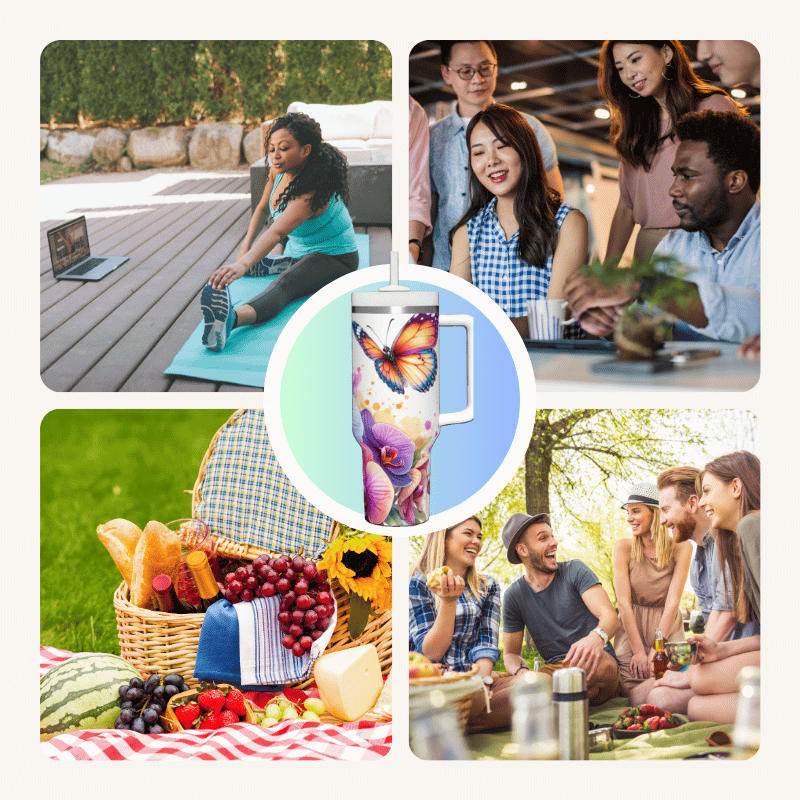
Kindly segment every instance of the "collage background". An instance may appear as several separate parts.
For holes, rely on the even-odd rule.
[[[789,150],[798,128],[796,33],[794,4],[778,0],[758,6],[737,2],[608,3],[566,0],[556,6],[539,2],[395,2],[324,2],[317,5],[229,2],[221,6],[177,0],[169,5],[151,0],[116,7],[103,2],[44,1],[30,6],[2,1],[4,23],[2,139],[3,288],[5,361],[2,483],[7,496],[4,537],[7,567],[2,586],[3,686],[12,687],[13,700],[6,694],[0,747],[5,785],[18,797],[62,797],[221,796],[260,792],[348,799],[463,794],[493,797],[505,792],[618,795],[623,785],[650,793],[661,782],[683,778],[685,791],[713,797],[771,794],[794,785],[797,743],[791,719],[787,723],[785,692],[796,697],[796,677],[786,670],[797,663],[798,642],[789,614],[798,604],[784,565],[800,562],[793,510],[800,476],[796,455],[800,442],[796,397],[800,379],[800,361],[790,347],[797,338],[796,310],[800,289],[797,260],[798,160]],[[758,414],[763,452],[765,517],[780,533],[767,537],[763,548],[766,576],[761,753],[749,762],[696,764],[625,762],[612,766],[552,762],[530,770],[521,764],[471,763],[457,766],[416,760],[407,748],[407,715],[400,671],[396,677],[393,751],[382,761],[355,766],[330,762],[303,767],[289,762],[247,762],[209,767],[197,762],[143,767],[131,763],[63,766],[43,759],[36,740],[38,613],[35,588],[38,583],[38,428],[44,414],[55,408],[228,408],[237,403],[230,395],[184,394],[178,401],[165,395],[55,394],[43,387],[38,374],[38,270],[33,270],[39,241],[35,147],[26,146],[38,117],[38,62],[41,49],[54,38],[121,38],[374,38],[389,46],[393,54],[394,116],[393,245],[405,252],[408,188],[403,156],[407,143],[407,55],[417,40],[441,38],[520,38],[527,30],[550,39],[601,38],[612,35],[748,39],[761,50],[763,82],[762,113],[767,123],[762,142],[763,162],[762,314],[765,344],[760,382],[748,393],[548,393],[535,399],[540,407],[591,407],[747,408]],[[395,580],[395,661],[402,664],[407,599],[404,580]],[[396,536],[394,558],[399,579],[407,562],[407,539]],[[790,510],[789,523],[775,524],[777,508]],[[253,395],[242,396],[241,405],[258,404]]]

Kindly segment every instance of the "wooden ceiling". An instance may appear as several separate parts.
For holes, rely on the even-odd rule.
[[[494,96],[496,101],[506,103],[535,116],[548,126],[601,143],[608,141],[608,121],[595,116],[595,110],[604,106],[597,87],[598,58],[602,40],[494,40],[498,56],[498,79]],[[455,96],[441,78],[439,45],[437,41],[422,41],[412,49],[409,62],[410,94],[424,107],[439,101],[452,101]],[[697,40],[683,40],[684,45],[698,75],[712,84],[721,85],[705,65],[695,60]],[[747,106],[752,118],[758,123],[760,115],[760,96],[757,90],[747,87],[747,97],[741,101]],[[511,83],[523,81],[528,84],[524,90],[512,90]]]

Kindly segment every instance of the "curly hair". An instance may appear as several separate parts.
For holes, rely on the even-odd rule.
[[[734,170],[743,170],[748,176],[748,182],[753,192],[757,194],[760,184],[760,129],[753,121],[734,112],[716,112],[707,110],[688,114],[679,121],[676,126],[677,134],[681,141],[706,142],[708,150],[708,156],[719,168],[722,176]]]
[[[700,101],[714,94],[727,95],[726,91],[705,82],[696,75],[681,42],[676,40],[631,42],[627,41],[606,40],[601,47],[598,84],[601,94],[608,105],[611,116],[610,139],[622,160],[634,167],[641,167],[648,171],[660,143],[666,139],[674,137],[676,123],[683,115],[696,109]],[[629,89],[622,81],[616,66],[613,51],[614,46],[621,43],[646,45],[658,51],[666,44],[673,52],[673,56],[666,68],[666,105],[671,121],[670,129],[662,136],[660,132],[661,122],[661,112],[659,102],[652,96],[646,97],[632,96]]]
[[[265,150],[271,137],[277,130],[286,129],[296,139],[301,146],[311,145],[311,151],[303,168],[281,193],[278,199],[278,212],[282,212],[291,200],[313,192],[311,203],[311,211],[317,211],[325,207],[334,195],[341,198],[345,205],[349,205],[349,192],[347,172],[347,161],[343,153],[332,145],[322,141],[322,136],[320,124],[304,113],[290,112],[274,120],[265,137]]]
[[[544,268],[547,260],[553,251],[556,237],[556,214],[561,204],[560,194],[548,186],[544,163],[536,136],[526,119],[517,110],[502,104],[493,104],[474,115],[467,129],[466,136],[468,144],[477,124],[483,122],[502,143],[513,148],[520,157],[522,173],[514,197],[514,215],[519,225],[518,254],[523,262],[538,268]],[[478,179],[470,168],[470,206],[450,232],[449,238],[451,245],[455,231],[489,204],[494,196]]]

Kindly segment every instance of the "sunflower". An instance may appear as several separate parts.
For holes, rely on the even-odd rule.
[[[387,610],[391,609],[392,595],[392,542],[384,536],[359,532],[340,534],[330,546],[318,565],[318,569],[326,569],[330,580],[337,579],[344,590],[353,595],[357,595],[374,605],[376,609]]]

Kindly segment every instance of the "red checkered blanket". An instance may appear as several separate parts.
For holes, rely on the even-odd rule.
[[[349,761],[376,760],[387,754],[392,744],[392,723],[366,722],[348,723],[340,726],[295,720],[267,728],[243,722],[223,729],[152,735],[138,734],[131,731],[111,730],[89,730],[60,735],[40,744],[46,756],[60,760],[159,760],[196,759],[213,761],[246,760],[342,760]],[[40,676],[59,663],[69,660],[74,653],[49,647],[40,647]]]

